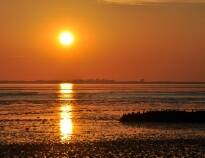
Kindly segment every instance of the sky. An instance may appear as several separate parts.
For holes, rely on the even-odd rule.
[[[105,0],[103,1],[114,3],[119,3],[130,4],[134,5],[132,4],[137,4],[141,3],[139,4],[148,3],[146,2],[151,3],[171,3],[169,2],[174,3],[172,2],[177,3],[204,3],[205,1],[205,0]]]
[[[8,0],[0,2],[0,80],[62,80],[100,78],[119,80],[137,80],[143,78],[148,81],[205,81],[205,0],[126,0],[32,0]],[[65,30],[72,32],[75,37],[75,41],[73,45],[69,47],[61,46],[58,40],[58,35]]]

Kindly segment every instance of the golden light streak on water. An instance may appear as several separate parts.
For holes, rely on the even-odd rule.
[[[62,142],[63,143],[69,143],[71,140],[73,132],[72,112],[72,104],[68,101],[72,100],[73,86],[73,84],[67,83],[63,83],[65,84],[60,84],[60,100],[64,101],[63,102],[61,105],[60,110],[60,138]]]

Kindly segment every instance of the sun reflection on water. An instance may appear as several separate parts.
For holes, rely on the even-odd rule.
[[[60,110],[60,137],[62,142],[64,143],[68,143],[72,140],[71,139],[73,132],[72,112],[72,103],[70,103],[70,100],[72,100],[73,86],[73,84],[70,84],[66,83],[64,84],[60,84],[60,100],[64,101],[63,102],[61,105]]]
[[[60,124],[61,140],[64,142],[68,142],[72,139],[71,138],[73,131],[72,115],[71,110],[72,110],[71,105],[65,105],[61,106],[61,115],[60,113],[61,117]]]
[[[60,88],[61,94],[72,94],[73,90],[73,84],[69,83],[62,83],[61,85],[60,83]],[[65,97],[65,99],[66,99],[66,98]]]
[[[72,96],[73,90],[73,84],[69,83],[64,83],[60,84],[60,92],[61,96],[60,94],[60,100],[65,100],[63,101],[68,100],[68,101],[72,100],[73,94]]]

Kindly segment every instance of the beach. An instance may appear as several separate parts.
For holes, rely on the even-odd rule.
[[[8,158],[13,157],[17,158],[20,157],[44,157],[42,158],[51,157],[55,158],[58,157],[83,157],[87,158],[92,157],[111,157],[115,158],[120,157],[148,157],[146,158],[155,157],[186,157],[199,158],[203,158],[205,154],[205,139],[201,139],[195,140],[190,139],[184,140],[185,139],[167,140],[139,140],[132,138],[134,139],[122,139],[110,141],[88,142],[75,143],[67,144],[18,144],[6,145],[0,144],[0,157]]]

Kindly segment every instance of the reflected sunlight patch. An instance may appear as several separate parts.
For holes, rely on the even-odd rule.
[[[71,141],[71,137],[73,133],[72,113],[72,104],[68,101],[71,100],[72,100],[73,84],[69,83],[64,83],[60,84],[60,99],[66,101],[65,103],[61,103],[60,112],[60,138],[63,143],[69,143]]]
[[[60,127],[61,141],[64,142],[68,143],[70,142],[73,131],[72,116],[72,110],[71,105],[62,105],[60,115],[61,116],[60,123]]]
[[[73,96],[73,84],[71,83],[63,83],[61,84],[60,85],[60,100],[72,100]]]
[[[61,86],[60,87],[61,93],[72,93],[73,85],[72,83],[63,83],[59,85]]]

